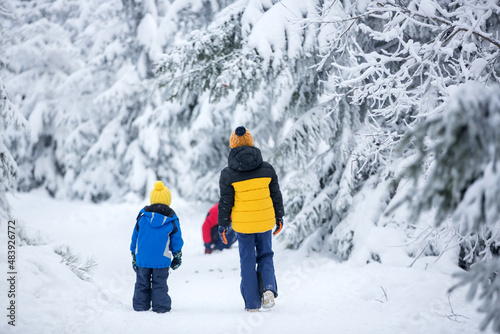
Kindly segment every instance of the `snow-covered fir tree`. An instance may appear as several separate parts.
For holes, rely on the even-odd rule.
[[[6,82],[11,87],[15,102],[30,124],[32,133],[13,138],[9,146],[19,143],[13,153],[21,169],[18,186],[21,191],[44,186],[53,196],[90,199],[97,202],[115,196],[120,197],[129,192],[144,196],[148,184],[157,178],[175,180],[178,174],[175,163],[171,161],[172,152],[179,150],[176,140],[167,129],[170,111],[174,112],[178,105],[165,105],[158,91],[152,65],[158,57],[179,35],[203,26],[225,1],[121,1],[117,0],[80,2],[68,0],[31,2],[12,1],[13,15],[9,18],[13,38],[6,43],[2,61],[6,66]]]
[[[295,164],[301,166],[321,148],[315,148],[307,152],[299,150],[307,146],[296,147],[295,154],[300,154],[300,159],[284,160],[288,151],[284,148],[280,154],[275,153],[279,143],[289,137],[298,135],[289,133],[297,120],[309,122],[313,127],[305,140],[327,143],[329,138],[319,139],[318,127],[325,130],[337,125],[327,120],[335,115],[326,115],[326,125],[319,121],[311,121],[311,115],[325,114],[318,106],[321,102],[321,80],[325,78],[330,65],[324,66],[323,71],[315,71],[310,68],[318,63],[321,45],[329,32],[312,25],[303,28],[300,24],[304,17],[319,19],[321,11],[321,2],[271,1],[237,1],[218,14],[212,24],[205,30],[194,31],[185,41],[180,41],[164,58],[158,65],[161,83],[168,98],[189,103],[194,107],[172,117],[182,122],[178,132],[191,141],[186,148],[190,153],[189,169],[193,171],[191,183],[195,182],[201,186],[185,195],[215,201],[218,197],[218,173],[225,165],[229,150],[227,137],[235,127],[242,124],[249,128],[266,158],[274,162],[284,172],[295,169]]]
[[[421,251],[408,250],[413,256],[424,253],[438,255],[448,247],[442,244],[462,243],[461,261],[469,264],[479,261],[493,261],[489,266],[476,266],[471,278],[473,295],[478,284],[482,284],[486,291],[492,291],[493,296],[480,295],[484,302],[482,310],[487,314],[483,326],[493,321],[493,326],[498,332],[498,309],[493,300],[499,296],[494,287],[489,287],[483,277],[494,277],[493,272],[498,271],[497,263],[499,239],[498,204],[488,199],[498,194],[500,185],[496,171],[498,140],[495,130],[498,113],[500,45],[498,38],[500,6],[494,1],[417,1],[413,2],[396,2],[358,3],[355,7],[344,1],[344,13],[332,13],[322,22],[337,26],[338,36],[326,56],[334,58],[333,65],[335,70],[328,80],[334,87],[347,90],[353,104],[369,104],[364,131],[370,148],[360,158],[364,162],[361,169],[372,166],[375,173],[393,181],[389,185],[389,195],[380,207],[383,214],[373,221],[377,225],[392,223],[394,213],[401,203],[409,203],[411,215],[404,219],[419,225],[418,231],[431,219],[438,230],[427,235],[446,235],[447,240],[441,239],[437,247],[426,237]],[[341,254],[356,246],[356,228],[359,223],[346,218],[332,233],[334,251]],[[407,179],[417,179],[416,187],[408,187]],[[415,225],[406,225],[410,238]],[[480,189],[485,182],[491,186],[487,192]],[[472,247],[466,245],[472,238],[477,240]],[[345,244],[351,235],[353,242]],[[458,247],[454,247],[456,254],[458,263]]]
[[[485,293],[478,294],[483,301],[483,305],[480,310],[487,314],[481,327],[485,328],[491,321],[493,329],[500,333],[500,324],[498,316],[500,308],[496,302],[500,296],[496,276],[500,269],[500,204],[498,200],[500,193],[500,173],[498,169],[500,153],[500,136],[498,130],[500,123],[500,85],[485,86],[477,83],[465,83],[451,90],[447,111],[429,117],[406,135],[409,141],[418,147],[418,158],[409,166],[407,173],[418,180],[421,176],[419,171],[426,160],[430,162],[425,181],[417,184],[412,202],[414,221],[418,218],[422,211],[434,209],[435,224],[439,226],[450,217],[453,223],[460,232],[462,266],[470,269],[470,273],[462,276],[462,284],[469,283],[471,287],[471,299],[476,293],[478,284]]]
[[[15,145],[7,147],[5,144],[10,136],[18,131],[26,131],[28,127],[26,120],[21,114],[12,100],[12,97],[3,81],[5,70],[5,65],[0,59],[0,217],[8,212],[9,206],[5,198],[5,193],[11,189],[13,180],[18,178],[18,166],[12,155],[11,151],[16,151],[19,147]],[[9,21],[13,15],[9,1],[5,1],[0,4],[0,45],[6,45],[10,39],[15,38],[9,28],[10,28]],[[4,51],[2,47],[0,54]]]
[[[0,140],[0,215],[7,211],[9,207],[4,196],[6,192],[11,189],[13,180],[18,178],[18,167],[11,153],[10,149],[16,149],[16,147],[9,149],[5,146],[4,141],[14,131],[27,130],[28,125],[24,117],[19,112],[13,103],[0,77],[0,129],[1,133]]]

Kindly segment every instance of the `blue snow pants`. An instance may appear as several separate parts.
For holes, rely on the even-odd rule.
[[[259,309],[261,306],[261,297],[264,292],[268,290],[272,291],[277,298],[277,287],[273,262],[272,239],[272,234],[270,230],[266,232],[250,234],[237,233],[240,257],[241,279],[240,289],[244,300],[246,309]]]
[[[167,279],[169,274],[169,267],[157,269],[138,267],[137,270],[135,288],[133,299],[133,307],[135,311],[146,311],[150,309],[152,303],[152,311],[159,313],[169,312],[171,309],[171,299],[168,293]]]

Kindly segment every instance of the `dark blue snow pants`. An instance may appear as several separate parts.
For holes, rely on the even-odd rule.
[[[157,269],[138,267],[137,270],[135,288],[133,299],[133,307],[135,311],[146,311],[150,309],[152,303],[152,308],[154,312],[162,313],[171,311],[171,299],[168,293],[167,279],[169,274],[169,267]]]
[[[277,287],[273,262],[272,239],[272,234],[270,230],[269,232],[249,234],[237,233],[240,257],[241,279],[240,289],[244,300],[246,309],[257,309],[261,307],[261,297],[264,291],[271,290],[277,297]]]

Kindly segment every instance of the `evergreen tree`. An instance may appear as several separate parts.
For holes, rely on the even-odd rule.
[[[478,284],[489,294],[478,294],[484,305],[479,309],[487,315],[482,325],[483,329],[491,322],[494,329],[500,333],[500,324],[497,316],[500,312],[500,308],[496,302],[500,296],[495,278],[500,269],[499,263],[500,237],[500,204],[498,200],[500,193],[500,174],[498,170],[500,159],[500,135],[498,131],[500,124],[500,84],[488,87],[478,84],[467,83],[459,86],[450,96],[447,111],[428,118],[412,130],[407,137],[418,149],[418,157],[408,170],[409,176],[417,179],[421,177],[421,167],[425,161],[431,161],[425,182],[417,184],[412,203],[414,219],[424,211],[435,209],[435,225],[441,225],[449,216],[458,227],[462,236],[475,235],[474,246],[465,247],[462,256],[471,272],[462,276],[462,284],[471,284],[470,299],[476,294]],[[479,265],[477,262],[488,263]]]
[[[19,110],[28,120],[31,131],[14,137],[6,145],[12,149],[20,170],[19,187],[24,191],[43,184],[52,193],[57,192],[60,176],[59,169],[61,164],[57,162],[55,149],[62,146],[59,141],[67,135],[64,126],[63,119],[68,117],[77,102],[68,92],[70,85],[66,85],[68,76],[79,69],[83,64],[78,50],[71,43],[77,31],[74,19],[78,12],[77,1],[43,2],[22,2],[12,1],[13,15],[9,23],[12,38],[5,43],[5,51],[2,55],[2,61],[6,66],[5,81],[14,98],[14,103],[19,106]]]
[[[11,135],[13,129],[22,130],[26,130],[28,126],[25,119],[13,104],[9,95],[0,77],[0,134],[1,132],[0,141],[0,214],[8,210],[8,204],[4,196],[6,192],[10,190],[12,185],[13,180],[18,178],[18,167],[9,149],[4,145],[4,140]]]
[[[499,41],[495,38],[500,28],[498,18],[500,8],[496,2],[471,0],[458,2],[436,1],[359,3],[356,7],[344,2],[346,16],[336,13],[324,22],[337,27],[339,41],[332,43],[327,55],[334,58],[334,71],[328,80],[338,90],[346,89],[353,104],[369,104],[366,131],[375,140],[369,141],[369,149],[360,158],[365,161],[364,166],[373,166],[378,174],[384,174],[390,179],[388,196],[389,208],[383,204],[380,213],[392,214],[401,203],[410,202],[413,224],[425,224],[427,211],[432,210],[436,227],[459,233],[456,239],[466,241],[475,235],[477,241],[475,249],[481,245],[480,256],[473,257],[474,249],[469,248],[469,254],[461,255],[475,261],[490,261],[498,251],[498,202],[491,199],[497,198],[500,184],[496,170],[499,143],[497,133],[499,82]],[[471,273],[462,283],[471,283],[473,296],[479,284],[494,296],[479,295],[485,303],[481,310],[487,314],[483,328],[491,321],[498,332],[498,323],[493,320],[499,312],[494,302],[498,295],[494,287],[489,287],[484,278],[497,271],[496,260],[485,266],[472,266]],[[341,255],[355,247],[355,229],[355,224],[346,219],[332,233],[334,252]],[[408,179],[418,180],[415,187],[405,191],[400,186]],[[382,215],[375,224],[381,224],[388,220]],[[350,59],[351,64],[336,60]],[[439,254],[442,250],[426,250]]]
[[[143,197],[154,179],[175,180],[179,163],[170,158],[179,148],[167,122],[180,106],[164,104],[152,72],[152,65],[170,44],[188,30],[202,27],[224,1],[123,1],[115,0],[82,2],[69,0],[32,2],[12,1],[12,6],[16,15],[10,20],[13,38],[7,44],[2,59],[8,69],[5,81],[11,89],[21,112],[28,118],[32,130],[30,135],[22,135],[8,143],[7,147],[14,147],[15,142],[25,142],[23,146],[18,145],[13,152],[21,170],[18,186],[22,191],[42,186],[55,196],[87,199],[98,201],[115,196],[120,197],[131,191]]]
[[[0,57],[0,217],[10,210],[5,197],[6,192],[11,190],[13,180],[18,178],[18,167],[11,153],[11,151],[5,144],[16,130],[26,130],[28,126],[26,120],[21,114],[13,102],[11,96],[8,92],[4,84],[3,79],[6,70],[5,68],[6,64],[2,62]],[[6,45],[8,40],[13,38],[10,28],[10,21],[13,16],[12,9],[8,1],[3,1],[0,5],[0,44],[2,48],[0,51],[0,55],[5,52],[3,46]],[[17,149],[17,146],[12,149]]]
[[[287,134],[288,129],[299,119],[318,103],[321,92],[320,83],[329,67],[325,66],[323,73],[309,69],[319,61],[320,33],[314,24],[302,29],[300,23],[304,17],[317,18],[319,1],[300,3],[293,1],[256,1],[240,0],[222,10],[205,30],[193,31],[185,41],[180,41],[164,58],[158,65],[157,69],[166,96],[174,101],[179,101],[190,106],[172,118],[179,125],[178,134],[193,139],[184,147],[189,153],[188,168],[191,172],[188,184],[196,184],[196,189],[184,189],[187,197],[214,201],[218,199],[218,174],[227,162],[229,133],[238,125],[245,125],[254,136],[256,145],[262,149],[265,159],[274,159],[276,147]],[[277,167],[283,166],[280,160]]]

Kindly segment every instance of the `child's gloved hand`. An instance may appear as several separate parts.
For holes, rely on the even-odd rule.
[[[220,226],[219,224],[218,229],[219,236],[222,242],[227,245],[228,243],[226,235],[227,229],[228,231],[228,227]]]
[[[205,254],[211,254],[212,252],[212,250],[211,243],[205,243]]]
[[[178,251],[178,252],[173,253],[173,258],[171,262],[171,266],[170,267],[174,270],[176,270],[182,263],[182,258],[181,260],[182,255],[182,251]]]
[[[276,221],[276,225],[275,229],[273,233],[273,235],[276,235],[281,232],[281,231],[283,227],[283,218],[277,218]]]
[[[132,258],[132,266],[134,271],[137,272],[136,257],[135,253],[133,252],[131,252]]]

